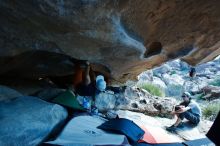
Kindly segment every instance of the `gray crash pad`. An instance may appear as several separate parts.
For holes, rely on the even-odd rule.
[[[191,140],[205,138],[205,135],[200,133],[197,127],[198,126],[193,125],[189,122],[183,122],[182,126],[181,128],[177,128],[176,131],[177,134],[182,138],[186,140]]]
[[[83,116],[78,116],[71,119],[57,138],[56,140],[52,141],[45,142],[46,144],[72,146],[92,146],[96,145],[109,146],[114,146],[118,145],[120,146],[124,145],[128,146],[129,144],[127,139],[125,135],[112,133],[111,132],[107,132],[97,128],[97,127],[105,122],[107,120],[97,116],[81,115]]]

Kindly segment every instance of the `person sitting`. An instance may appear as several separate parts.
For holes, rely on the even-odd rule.
[[[177,119],[175,123],[171,126],[166,128],[166,130],[170,131],[174,131],[177,128],[181,127],[182,123],[182,121],[184,118],[191,122],[192,124],[197,125],[200,121],[201,115],[201,110],[198,104],[193,100],[191,100],[191,96],[190,93],[186,92],[184,92],[182,96],[183,102],[182,101],[179,105],[175,106],[175,110],[170,113],[173,114],[177,116]]]

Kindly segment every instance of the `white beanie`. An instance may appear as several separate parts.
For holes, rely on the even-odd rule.
[[[102,75],[98,75],[96,78],[96,88],[101,91],[104,91],[106,87],[106,82],[104,81],[104,77]]]
[[[182,96],[182,97],[186,96],[190,98],[191,98],[191,94],[188,92],[184,92]]]

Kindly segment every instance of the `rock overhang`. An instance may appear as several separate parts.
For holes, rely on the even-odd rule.
[[[63,1],[64,0],[54,1],[50,0],[38,1],[33,1],[22,0],[18,1],[0,1],[0,18],[1,22],[0,37],[0,53],[1,75],[10,73],[15,74],[19,73],[24,76],[33,74],[37,77],[52,75],[60,76],[64,75],[68,75],[74,72],[74,59],[79,60],[89,60],[96,71],[104,74],[114,81],[123,82],[129,79],[135,79],[137,75],[143,71],[160,65],[167,61],[179,58],[192,65],[207,62],[220,54],[220,43],[219,39],[220,33],[220,12],[219,8],[220,2],[216,0],[206,1],[191,0],[187,1],[182,0],[178,1],[142,0],[137,1],[127,0],[108,0],[104,1],[92,0],[93,1],[79,0],[73,1],[69,0]],[[44,52],[46,57],[41,57]],[[20,69],[18,68],[27,68],[27,70]]]

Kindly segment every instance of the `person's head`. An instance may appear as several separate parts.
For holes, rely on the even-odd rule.
[[[189,92],[184,92],[181,97],[183,97],[181,98],[185,101],[183,102],[190,102],[191,98],[191,96]]]
[[[191,77],[195,77],[196,75],[196,69],[193,67],[192,67],[189,72],[189,76]]]
[[[102,75],[98,75],[96,78],[96,88],[100,91],[104,91],[106,87],[106,83],[103,76]]]

